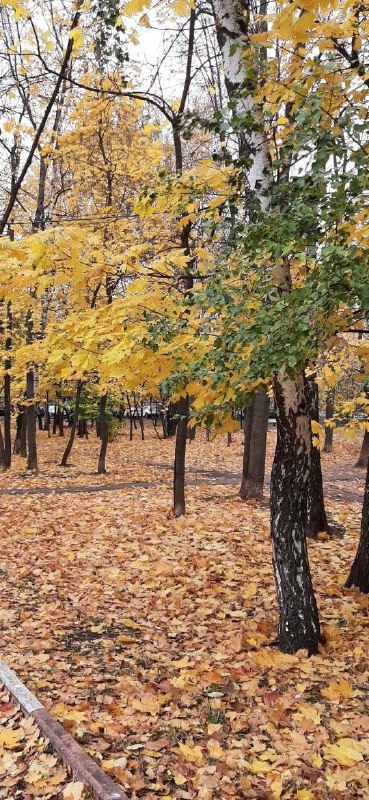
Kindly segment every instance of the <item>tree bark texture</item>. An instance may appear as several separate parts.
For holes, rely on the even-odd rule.
[[[5,343],[6,355],[5,361],[4,390],[4,468],[10,468],[11,464],[11,378],[10,374],[11,364],[11,359],[10,355],[12,344],[12,316],[11,303],[8,301],[7,308],[7,334]]]
[[[24,410],[18,413],[16,420],[16,434],[14,442],[14,454],[18,454],[23,457],[27,457],[27,418]]]
[[[5,455],[4,440],[1,425],[0,428],[0,466],[1,468],[5,468]]]
[[[37,470],[37,453],[36,430],[36,412],[35,403],[31,402],[26,408],[27,428],[27,445],[28,455],[27,468],[30,470]],[[26,390],[26,397],[28,401],[34,400],[34,373],[33,368],[27,371]]]
[[[319,532],[329,532],[329,528],[327,520],[324,500],[323,479],[322,475],[320,449],[312,444],[311,449],[311,459],[309,489],[308,506],[308,518],[306,531],[306,535],[311,538],[315,538]],[[306,388],[310,414],[310,419],[319,423],[319,401],[318,388],[313,374],[306,378]]]
[[[73,417],[73,422],[70,429],[70,433],[68,442],[63,454],[60,465],[62,468],[67,466],[68,459],[72,449],[75,437],[79,417],[80,397],[81,399],[82,382],[78,380],[75,399],[75,407]]]
[[[50,437],[50,423],[49,402],[49,396],[47,391],[46,393],[46,400],[45,415],[44,426],[44,430],[48,432],[48,437]]]
[[[274,566],[280,615],[279,626],[279,645],[282,652],[293,653],[300,649],[306,649],[310,654],[317,653],[321,638],[318,612],[311,579],[306,540],[307,509],[310,471],[311,444],[310,425],[304,377],[302,374],[293,379],[288,378],[283,368],[275,375],[273,383],[277,424],[277,443],[271,478],[271,522]]]
[[[252,498],[257,499],[261,499],[263,495],[263,491],[265,471],[266,445],[268,425],[269,403],[269,399],[265,391],[261,391],[254,394],[250,405],[245,409],[244,420],[244,446],[242,479],[239,494],[242,499],[246,500]]]
[[[37,460],[36,417],[35,392],[35,376],[33,366],[30,366],[27,372],[26,379],[26,394],[27,404],[26,408],[27,442],[28,457],[27,466],[28,470],[37,470]],[[33,325],[33,319],[32,312],[29,308],[27,312],[26,323],[26,345],[31,344],[34,338]]]
[[[185,397],[181,397],[178,404],[178,419],[176,435],[173,488],[174,494],[174,516],[178,517],[185,514],[185,463],[187,436],[187,427],[189,412],[189,398],[187,394]]]
[[[99,420],[100,436],[101,442],[100,451],[98,461],[98,474],[106,474],[106,455],[108,444],[108,427],[107,423],[106,412],[107,394],[105,393],[100,397],[99,406]]]
[[[363,439],[361,449],[358,460],[355,465],[355,467],[360,468],[367,468],[369,463],[369,431],[365,430]]]
[[[63,407],[59,405],[58,407],[57,424],[59,428],[59,436],[62,437],[64,436],[64,411]]]
[[[332,418],[334,414],[334,405],[335,393],[334,388],[327,393],[326,402],[326,421]],[[329,425],[325,425],[325,440],[324,445],[323,452],[327,453],[331,453],[333,448],[333,428]]]
[[[319,618],[311,580],[306,543],[307,506],[311,451],[310,424],[303,373],[291,379],[282,367],[273,378],[277,423],[277,445],[272,472],[271,489],[271,520],[274,566],[280,615],[279,630],[279,647],[284,652],[293,653],[302,648],[313,654],[318,651],[320,637]],[[249,24],[254,8],[250,3],[243,4],[232,0],[214,0],[214,7],[218,39],[222,54],[225,80],[230,97],[235,100],[235,114],[253,120],[253,125],[246,124],[240,135],[239,152],[248,158],[245,174],[246,200],[249,193],[257,202],[261,213],[266,213],[270,204],[271,176],[268,143],[264,121],[264,110],[255,99],[259,85],[262,63],[267,55],[265,48],[260,50],[260,62],[255,55],[251,71],[244,52],[250,41],[251,30]],[[290,293],[292,282],[289,260],[285,259],[278,276],[278,296]],[[245,214],[249,213],[246,201]]]
[[[87,420],[83,419],[79,419],[78,424],[78,437],[80,438],[84,438],[84,437],[88,438]]]
[[[167,415],[167,420],[166,429],[168,438],[175,436],[177,428],[178,422],[179,410],[180,402],[178,401],[174,403],[170,402],[168,406]]]
[[[363,504],[361,524],[361,531],[359,543],[356,555],[348,578],[345,586],[349,588],[353,586],[359,588],[362,593],[369,593],[369,462],[368,462]]]

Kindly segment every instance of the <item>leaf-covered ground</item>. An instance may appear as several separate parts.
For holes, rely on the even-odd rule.
[[[239,501],[236,482],[242,456],[241,433],[227,449],[225,436],[207,444],[200,435],[189,447],[188,515],[175,521],[171,514],[170,468],[174,443],[159,440],[150,433],[143,444],[137,433],[132,444],[125,435],[109,448],[109,475],[98,478],[95,473],[97,440],[77,441],[70,468],[61,471],[55,464],[64,442],[40,435],[40,475],[24,478],[24,464],[18,460],[1,487],[63,488],[62,494],[1,495],[3,534],[0,548],[1,656],[99,762],[123,786],[130,797],[215,800],[222,798],[321,800],[369,798],[369,737],[368,664],[369,598],[342,587],[357,546],[364,472],[352,470],[360,442],[337,438],[335,455],[323,457],[329,481],[327,507],[345,535],[309,544],[312,571],[327,642],[318,657],[281,655],[274,644],[277,620],[267,504],[258,507]],[[111,491],[73,492],[68,489],[118,484],[136,484]],[[270,461],[275,433],[270,434]]]
[[[91,795],[81,782],[74,781],[68,775],[67,770],[55,753],[48,740],[44,738],[33,718],[25,716],[2,685],[0,685],[0,798],[10,800],[34,800],[38,798],[45,800],[86,800]]]

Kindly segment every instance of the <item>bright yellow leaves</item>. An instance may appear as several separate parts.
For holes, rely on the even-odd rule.
[[[141,700],[137,700],[133,701],[132,706],[135,710],[155,716],[157,716],[160,710],[160,705],[158,699],[154,695],[146,694]]]
[[[330,700],[335,702],[339,702],[340,700],[349,698],[352,694],[352,684],[348,681],[341,677],[337,682],[333,681],[325,688],[321,690],[322,696]]]
[[[75,47],[78,48],[82,47],[84,43],[84,37],[82,31],[78,28],[73,28],[70,33],[70,38],[73,42]]]
[[[11,7],[14,12],[16,21],[27,18],[27,12],[24,6],[16,0],[1,0],[1,5],[6,7],[7,6]]]
[[[358,741],[348,737],[339,739],[336,744],[327,744],[323,747],[325,759],[333,760],[342,766],[353,766],[358,762],[363,761],[363,752],[368,749],[367,742]]]
[[[123,7],[122,13],[120,15],[120,19],[118,24],[122,24],[123,16],[130,16],[138,14],[145,8],[151,8],[151,0],[129,0]],[[175,16],[187,16],[194,5],[193,0],[170,0],[165,2],[165,12],[169,6],[169,8]],[[162,4],[164,7],[164,3],[159,3],[159,12]]]
[[[314,446],[321,450],[323,449],[324,445],[324,430],[322,426],[316,420],[311,420],[312,440]]]
[[[123,12],[120,18],[123,18],[123,15],[128,15],[128,16],[136,14],[141,12],[144,8],[150,7],[150,0],[129,0],[129,2],[125,4]]]
[[[194,764],[199,767],[203,765],[204,761],[203,753],[200,747],[196,745],[196,746],[192,747],[185,744],[180,744],[179,747],[180,752],[186,761]]]
[[[307,703],[300,703],[298,706],[298,711],[292,714],[292,718],[296,720],[299,724],[305,720],[310,720],[316,725],[320,725],[320,712],[316,709],[314,705]]]
[[[273,765],[267,762],[260,759],[255,759],[247,765],[248,770],[253,773],[258,774],[267,774],[274,769]]]
[[[24,736],[24,732],[20,729],[6,728],[0,731],[0,748],[13,749],[17,747],[20,741]]]

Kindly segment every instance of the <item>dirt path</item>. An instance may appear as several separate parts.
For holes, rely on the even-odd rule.
[[[164,478],[164,480],[115,482],[111,484],[91,484],[57,487],[39,487],[9,488],[0,490],[0,496],[16,496],[87,493],[106,492],[112,492],[125,489],[144,488],[148,489],[158,486],[172,488],[171,479]],[[364,470],[349,471],[338,468],[334,471],[325,472],[324,479],[325,495],[332,500],[362,503],[364,488]],[[197,475],[186,480],[187,486],[197,486],[205,484],[238,487],[240,476],[237,472],[188,467],[187,475]],[[172,467],[171,463],[151,463],[147,462],[145,466],[153,469],[171,472]],[[265,483],[268,493],[270,482],[270,474],[266,474]],[[354,488],[349,489],[340,484],[352,484]]]

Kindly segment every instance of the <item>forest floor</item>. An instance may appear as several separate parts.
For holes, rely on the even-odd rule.
[[[66,768],[48,741],[43,735],[33,717],[23,714],[4,687],[0,685],[0,800],[34,800],[38,798],[45,800],[87,800],[92,796],[81,781],[73,781]]]
[[[138,430],[130,443],[126,432],[108,447],[108,475],[96,476],[98,440],[76,440],[69,469],[57,467],[66,441],[39,433],[39,473],[30,477],[18,456],[11,471],[2,475],[0,503],[3,531],[0,547],[0,656],[111,776],[123,786],[129,796],[155,800],[217,800],[237,798],[276,800],[351,800],[369,797],[369,726],[368,663],[369,597],[343,587],[357,546],[365,471],[353,469],[361,442],[337,435],[332,455],[323,455],[328,512],[341,534],[330,539],[308,542],[311,566],[326,643],[317,657],[281,655],[276,647],[277,613],[271,558],[267,496],[262,505],[243,503],[237,496],[242,456],[242,433],[236,434],[228,448],[225,435],[207,443],[201,433],[188,447],[187,517],[174,520],[171,511],[173,441],[158,441],[149,422],[146,442],[141,442]],[[268,463],[270,468],[275,431],[269,434]]]

